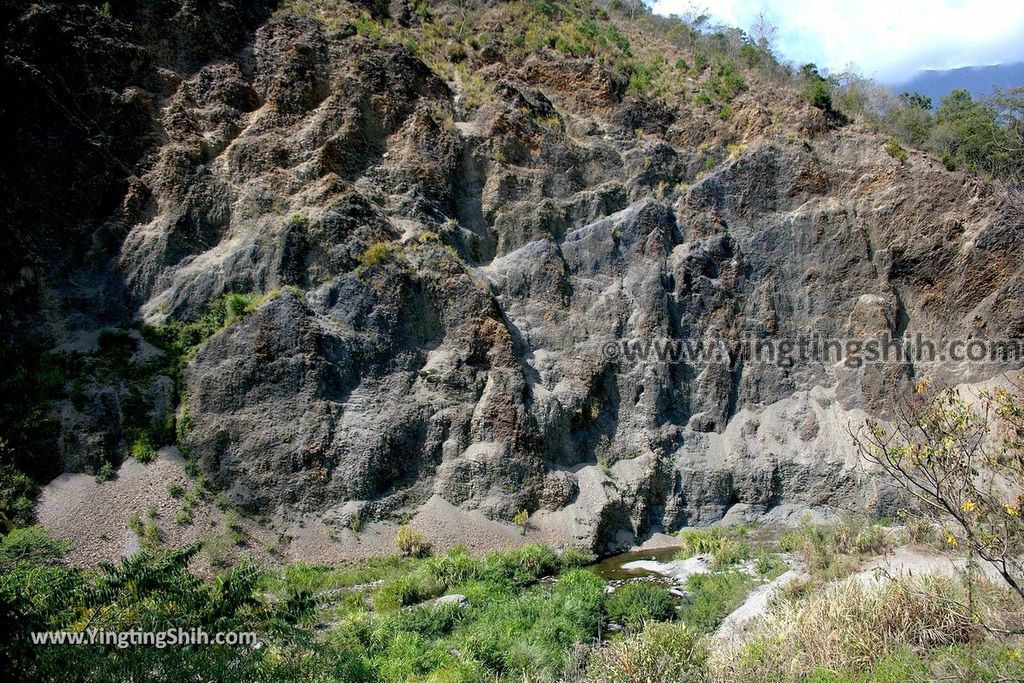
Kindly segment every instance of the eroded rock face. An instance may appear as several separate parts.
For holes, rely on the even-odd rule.
[[[467,57],[490,96],[470,111],[463,82],[444,80],[406,48],[290,12],[242,16],[215,56],[202,41],[190,52],[139,27],[121,37],[142,55],[131,71],[107,77],[121,80],[127,139],[147,131],[123,183],[101,190],[118,201],[90,204],[100,222],[88,265],[92,293],[117,291],[121,305],[106,321],[138,316],[151,324],[198,317],[210,302],[230,291],[281,293],[201,347],[185,374],[189,450],[237,503],[253,510],[314,513],[344,523],[353,513],[382,518],[413,509],[432,495],[503,520],[524,509],[551,537],[604,550],[657,530],[716,521],[728,513],[762,516],[786,504],[884,508],[885,498],[858,473],[846,428],[885,407],[917,372],[956,382],[993,376],[1002,366],[838,365],[830,362],[760,363],[743,358],[742,339],[844,338],[922,333],[933,337],[1018,336],[1024,331],[1020,234],[982,185],[919,154],[902,164],[882,152],[883,140],[855,126],[835,129],[792,93],[752,90],[736,100],[730,123],[702,109],[625,95],[625,83],[602,64],[545,50],[515,64],[489,44]],[[712,338],[725,354],[685,362],[627,359],[620,343]],[[72,469],[104,445],[86,440],[66,457]],[[99,395],[89,421],[112,422]],[[418,21],[400,2],[393,11],[404,26]],[[207,12],[202,19],[226,31],[224,18]],[[150,26],[133,13],[124,26]],[[201,34],[203,23],[174,25]]]

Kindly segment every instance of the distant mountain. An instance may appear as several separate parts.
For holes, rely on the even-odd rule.
[[[932,70],[922,71],[908,82],[893,87],[898,92],[919,92],[932,98],[934,106],[938,106],[942,99],[955,89],[966,89],[975,97],[989,95],[994,87],[1003,88],[1024,85],[1024,62],[1012,64],[968,67],[942,71]]]

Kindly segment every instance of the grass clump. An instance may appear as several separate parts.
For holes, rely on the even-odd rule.
[[[374,606],[379,610],[392,610],[412,605],[440,595],[443,588],[427,571],[418,571],[391,580],[382,585],[376,592],[374,596]]]
[[[387,242],[382,242],[368,246],[357,259],[359,264],[362,269],[367,269],[391,261],[398,249],[393,243]]]
[[[406,557],[421,558],[427,556],[430,552],[430,545],[421,532],[412,529],[406,525],[401,525],[396,533],[395,542],[396,547],[402,555]]]
[[[382,26],[371,17],[368,12],[364,11],[353,20],[353,27],[358,35],[366,36],[372,38],[380,38],[382,31]]]
[[[714,631],[726,616],[739,606],[754,585],[753,579],[748,575],[734,569],[720,572],[694,575],[687,580],[686,586],[691,594],[678,616],[697,632],[708,633]]]
[[[589,551],[578,548],[568,548],[562,552],[561,561],[563,568],[580,568],[592,564],[597,561],[597,556]]]
[[[441,555],[429,558],[426,562],[426,569],[436,582],[446,590],[469,582],[477,578],[479,571],[479,563],[472,558],[466,546],[458,546]]]
[[[509,584],[515,586],[525,586],[547,576],[555,575],[560,568],[559,558],[551,548],[536,544],[528,544],[513,550],[487,554],[483,560],[480,572],[481,577],[491,581]]]
[[[525,535],[527,529],[529,518],[529,512],[523,508],[513,516],[512,520],[515,525],[519,527],[521,534]]]
[[[506,593],[499,599],[484,604],[475,619],[454,630],[453,641],[466,644],[463,653],[490,671],[516,673],[507,680],[522,680],[522,673],[528,672],[538,680],[556,680],[569,663],[569,655],[574,644],[591,642],[598,630],[601,621],[604,582],[589,571],[576,569],[563,573],[556,584],[539,586],[531,591]]]
[[[147,439],[140,437],[131,445],[131,456],[141,463],[146,464],[155,460],[157,456],[157,452]]]
[[[709,654],[707,647],[698,634],[684,624],[656,623],[649,625],[641,632],[599,649],[591,656],[586,671],[585,680],[589,683],[634,683],[644,681],[669,681],[684,683],[706,680],[706,664]]]
[[[901,162],[905,162],[908,159],[909,155],[907,151],[900,143],[897,139],[893,137],[886,141],[884,148],[885,152],[895,159]]]
[[[680,531],[680,550],[677,557],[683,559],[697,555],[710,555],[712,567],[716,569],[727,568],[749,558],[751,549],[743,537],[751,530],[747,525],[736,527],[710,527]]]
[[[193,522],[192,510],[191,507],[187,508],[183,505],[175,514],[174,523],[180,526],[190,526]]]
[[[644,583],[628,583],[617,590],[607,599],[606,610],[609,620],[635,629],[647,621],[669,621],[675,617],[675,603],[663,587]]]
[[[863,518],[852,517],[841,523],[826,525],[814,525],[807,519],[801,520],[799,526],[780,535],[778,545],[780,550],[797,554],[804,563],[811,576],[809,581],[793,583],[788,589],[793,597],[812,589],[816,584],[827,583],[844,577],[853,571],[862,555],[876,555],[884,552],[892,545],[883,525],[877,521],[871,522]]]

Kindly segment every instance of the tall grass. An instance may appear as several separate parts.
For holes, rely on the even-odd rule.
[[[797,602],[779,602],[774,611],[756,625],[750,637],[737,652],[719,652],[713,660],[716,675],[723,680],[798,681],[823,669],[835,672],[866,671],[885,658],[909,648],[921,652],[934,648],[983,639],[984,631],[979,621],[964,606],[967,602],[964,587],[954,579],[938,577],[897,580],[878,586],[851,579],[829,585]],[[998,612],[990,609],[985,617],[991,621],[999,621]]]

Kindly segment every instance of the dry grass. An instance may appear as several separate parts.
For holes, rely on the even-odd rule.
[[[1011,620],[1005,601],[1005,594],[990,586],[975,589],[976,614],[967,608],[968,601],[964,586],[956,580],[942,577],[927,577],[893,581],[880,586],[849,580],[830,585],[797,602],[784,602],[755,626],[749,638],[740,648],[717,652],[710,663],[717,680],[797,681],[821,668],[841,672],[866,671],[883,658],[908,648],[919,653],[943,646],[984,640],[989,635],[983,626],[999,627]]]
[[[598,650],[591,656],[585,676],[574,679],[588,683],[654,683],[658,682],[691,683],[707,680],[706,662],[708,655],[706,646],[693,631],[681,624],[651,623],[637,636],[620,640]]]

